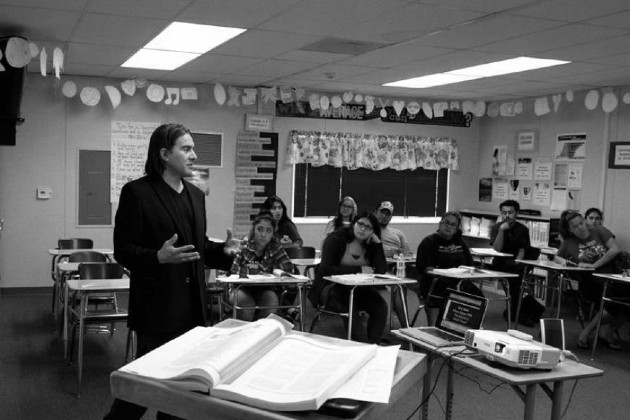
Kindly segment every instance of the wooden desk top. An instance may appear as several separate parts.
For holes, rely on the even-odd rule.
[[[126,277],[121,279],[100,279],[78,280],[67,280],[66,284],[69,290],[74,291],[88,291],[92,292],[103,291],[109,291],[128,290],[130,286],[130,280]]]
[[[516,260],[516,262],[521,264],[535,267],[543,269],[556,270],[556,271],[591,272],[595,270],[592,268],[586,268],[559,264],[555,262],[548,260],[538,261],[540,260]]]
[[[113,254],[114,252],[112,249],[106,248],[80,249],[60,249],[54,248],[56,249],[48,249],[48,253],[51,255],[60,256],[68,256],[75,252],[89,251],[93,251],[98,252],[104,254]]]
[[[482,279],[505,278],[511,278],[518,277],[518,274],[502,272],[492,270],[476,268],[477,267],[464,268],[456,267],[458,268],[444,269],[435,269],[427,272],[427,274],[457,279]]]

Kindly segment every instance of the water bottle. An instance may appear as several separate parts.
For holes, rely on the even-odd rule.
[[[396,268],[396,273],[398,277],[402,278],[406,277],[406,269],[404,256],[401,252],[397,257]]]

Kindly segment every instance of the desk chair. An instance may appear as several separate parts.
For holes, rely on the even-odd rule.
[[[215,279],[206,279],[206,292],[208,299],[208,306],[211,326],[215,324],[214,315],[214,302],[216,301],[218,312],[218,322],[222,322],[224,315],[224,308],[223,301],[225,297],[226,289],[223,284],[218,283]]]
[[[290,259],[308,259],[316,257],[316,250],[314,247],[304,246],[302,247],[293,247],[285,248],[285,251]],[[311,278],[314,273],[315,268],[316,270],[317,265],[310,265],[305,267],[304,274]],[[299,272],[295,273],[299,275]],[[310,272],[312,275],[309,275]]]
[[[77,361],[77,376],[78,374],[77,394],[80,398],[81,389],[83,360],[83,341],[85,332],[108,332],[113,336],[114,329],[113,327],[108,330],[97,328],[93,330],[85,329],[85,325],[113,324],[117,322],[127,321],[128,312],[117,307],[115,296],[113,300],[114,304],[110,309],[90,309],[89,305],[77,306],[75,301],[71,312],[74,316],[72,320],[72,333],[69,362],[72,363],[74,351],[74,346],[77,329],[79,330]],[[122,278],[124,273],[123,267],[117,263],[106,262],[96,263],[81,263],[79,266],[79,280],[100,279],[113,279]],[[135,346],[133,333],[129,329],[127,338],[125,360],[126,362],[129,358],[129,354],[133,354],[133,349]]]
[[[58,239],[58,249],[93,249],[93,240],[86,238],[71,238],[67,239]],[[52,259],[51,276],[54,283],[53,287],[52,304],[52,312],[55,312],[57,296],[61,296],[61,290],[62,290],[57,270],[57,265],[64,257],[60,256],[56,256]]]
[[[622,306],[626,308],[630,308],[630,289],[628,285],[621,285],[612,291],[616,296],[611,295],[611,281],[606,281],[604,284],[598,317],[597,326],[596,328],[592,346],[592,351],[591,360],[594,360],[599,337],[600,329],[606,302],[614,304],[618,306]]]
[[[335,285],[328,288],[325,296],[322,302],[315,305],[315,312],[309,329],[309,333],[312,333],[322,314],[331,315],[339,317],[343,320],[345,318],[344,325],[347,329],[350,316],[349,318],[349,312],[337,312],[327,308],[327,303],[331,292]]]

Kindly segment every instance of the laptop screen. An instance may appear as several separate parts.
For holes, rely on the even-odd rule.
[[[437,321],[436,326],[454,333],[458,335],[463,336],[468,329],[480,329],[484,318],[487,302],[486,298],[465,293],[453,290],[450,290],[445,300],[439,317]]]

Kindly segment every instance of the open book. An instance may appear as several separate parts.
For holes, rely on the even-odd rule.
[[[343,384],[377,354],[377,346],[353,342],[329,340],[288,332],[293,325],[278,317],[272,315],[267,318],[233,328],[209,327],[197,327],[121,368],[122,371],[166,381],[173,385],[184,389],[204,392],[216,397],[244,403],[261,408],[282,411],[317,410]]]

